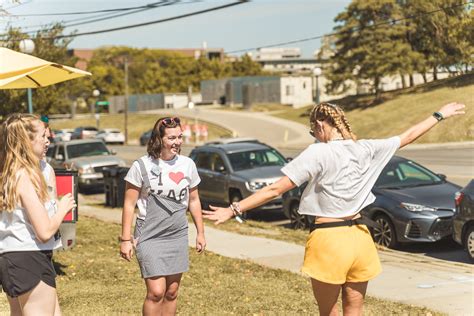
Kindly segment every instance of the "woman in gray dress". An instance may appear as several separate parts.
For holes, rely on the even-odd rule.
[[[186,214],[188,207],[192,216],[197,231],[196,248],[198,252],[204,251],[206,245],[200,203],[197,186],[200,181],[195,164],[190,158],[179,154],[183,138],[180,119],[176,117],[166,117],[160,119],[155,123],[147,148],[148,154],[135,161],[125,178],[126,184],[124,205],[122,217],[122,230],[120,251],[122,258],[130,261],[135,246],[140,269],[147,288],[147,292],[143,307],[143,315],[172,315],[176,313],[178,290],[182,274],[189,269],[188,248],[188,224]],[[136,222],[134,235],[132,240],[131,227],[135,206],[138,206],[139,212]]]

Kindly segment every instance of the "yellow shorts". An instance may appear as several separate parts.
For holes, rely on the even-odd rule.
[[[369,231],[365,225],[354,225],[352,226],[346,226],[315,229],[309,236],[306,245],[304,263],[302,268],[302,272],[319,281],[332,284],[343,284],[347,282],[365,282],[375,277],[382,271],[380,262],[374,242]]]

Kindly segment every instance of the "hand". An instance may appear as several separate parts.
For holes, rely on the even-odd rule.
[[[131,241],[124,241],[120,243],[120,254],[122,258],[128,261],[129,261],[132,259],[133,255],[133,245]]]
[[[70,211],[77,206],[75,201],[71,193],[66,193],[61,199],[58,204],[58,210],[66,212],[65,213],[65,214]]]
[[[206,242],[203,232],[202,234],[198,234],[196,240],[196,250],[199,254],[200,253],[204,252],[206,246]]]
[[[442,114],[445,119],[452,116],[464,114],[466,112],[462,109],[464,109],[466,105],[455,102],[444,105],[438,112],[440,112]]]
[[[203,218],[215,221],[215,225],[221,224],[230,219],[234,216],[233,211],[229,208],[222,208],[218,207],[210,206],[211,211],[205,210],[202,211],[204,215],[203,214]]]

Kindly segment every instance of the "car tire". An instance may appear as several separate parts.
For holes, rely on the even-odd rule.
[[[303,230],[309,227],[309,223],[308,216],[299,214],[298,211],[299,207],[299,203],[295,202],[294,202],[290,205],[289,210],[289,214],[290,224],[293,229],[303,229]]]
[[[240,192],[236,191],[231,191],[230,194],[229,199],[231,204],[235,202],[239,202],[242,200],[242,196]],[[249,212],[243,212],[242,215],[243,218],[245,219],[249,218]]]
[[[385,215],[378,215],[373,219],[382,227],[378,228],[373,228],[372,231],[373,238],[376,243],[380,245],[388,248],[395,249],[398,245],[395,229],[393,224],[389,217]]]
[[[471,262],[474,262],[474,225],[471,225],[467,230],[464,238],[464,242],[465,248],[467,252],[469,259],[470,257]]]

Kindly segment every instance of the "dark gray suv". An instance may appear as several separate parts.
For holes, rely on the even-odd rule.
[[[218,141],[200,146],[192,150],[190,157],[195,161],[201,180],[199,187],[200,199],[204,205],[210,204],[220,206],[226,206],[233,202],[238,201],[248,196],[262,188],[277,181],[282,175],[281,168],[286,164],[287,160],[275,149],[267,145],[254,140],[228,140],[226,141]],[[258,208],[261,209],[281,209],[283,200],[279,197]]]

